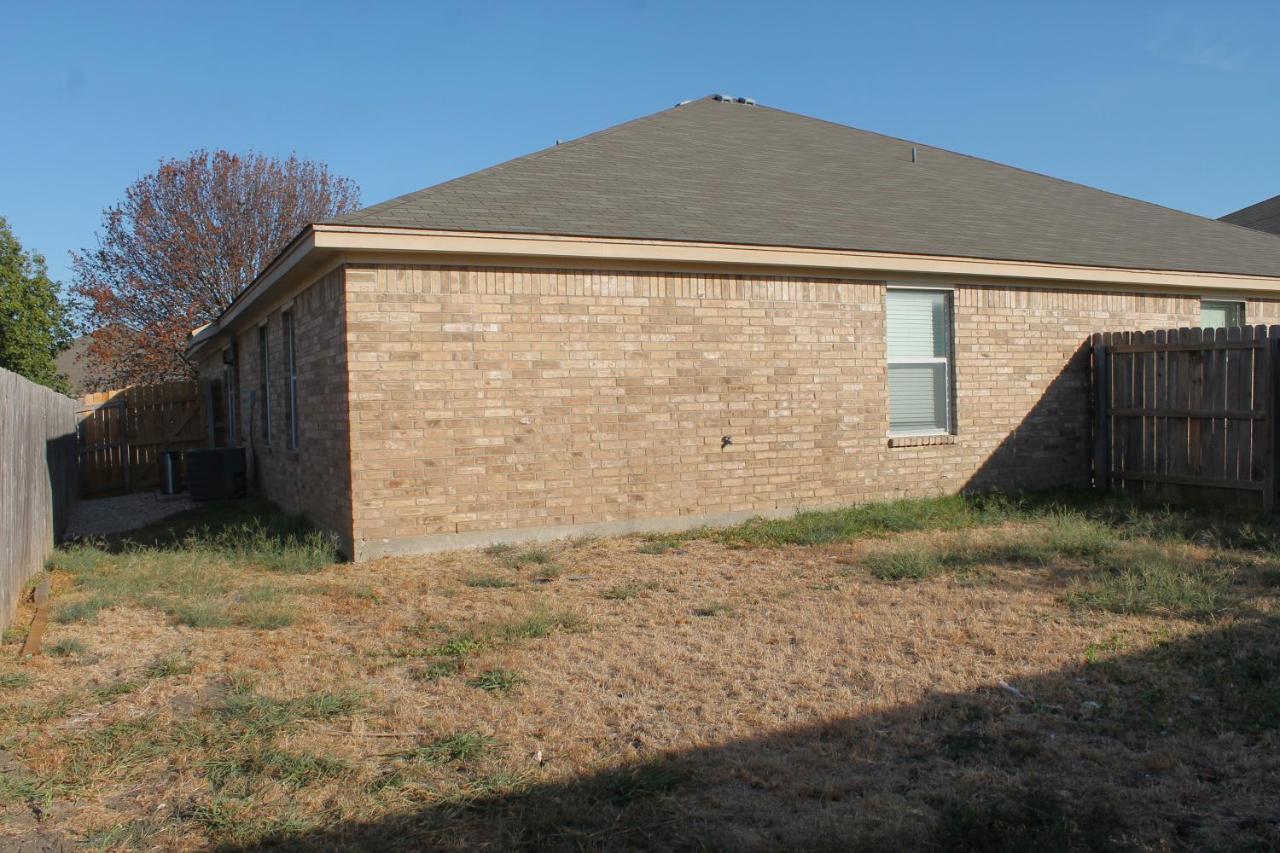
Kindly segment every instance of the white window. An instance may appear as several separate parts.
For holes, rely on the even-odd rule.
[[[920,435],[949,433],[952,424],[951,401],[952,373],[951,348],[951,295],[949,291],[914,289],[891,289],[887,292],[886,303],[890,430],[891,435]]]
[[[1206,328],[1216,328],[1242,326],[1246,323],[1244,302],[1234,301],[1212,300],[1201,300],[1201,327]]]
[[[299,444],[298,406],[297,401],[297,369],[295,353],[295,342],[294,319],[292,312],[285,311],[282,315],[282,324],[288,379],[288,395],[287,416],[289,435],[289,449],[297,449]]]

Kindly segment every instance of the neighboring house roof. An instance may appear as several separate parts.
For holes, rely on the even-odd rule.
[[[67,377],[71,395],[81,396],[93,390],[93,384],[91,380],[87,353],[93,341],[92,333],[74,339],[67,348],[56,356],[55,361],[58,371]]]
[[[936,255],[1122,268],[1280,276],[1280,241],[1212,220],[1004,165],[771,108],[704,98],[336,218],[330,224],[403,228],[687,241]]]
[[[1280,235],[1280,195],[1276,196],[1221,217],[1221,221],[1273,234]]]

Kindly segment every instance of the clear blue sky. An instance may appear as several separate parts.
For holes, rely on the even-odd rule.
[[[315,158],[359,182],[370,204],[711,92],[750,96],[761,103],[972,154],[1214,217],[1280,192],[1280,2],[1067,2],[723,3],[605,2],[587,3],[206,3],[76,3],[0,0],[0,66],[5,118],[0,136],[0,209],[26,246],[46,254],[54,277],[69,281],[68,250],[92,245],[102,210],[161,159],[215,147]]]

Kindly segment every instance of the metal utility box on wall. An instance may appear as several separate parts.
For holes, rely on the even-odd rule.
[[[244,449],[239,447],[207,448],[188,450],[186,454],[188,488],[193,501],[203,501],[243,497],[246,493],[246,459]]]

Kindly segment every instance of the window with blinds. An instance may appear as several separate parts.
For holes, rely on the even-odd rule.
[[[890,433],[894,435],[944,434],[951,430],[951,296],[949,292],[914,289],[889,289],[886,300],[886,316],[889,386]]]
[[[1241,326],[1245,324],[1244,302],[1232,301],[1201,300],[1201,327],[1206,328],[1216,328]]]

